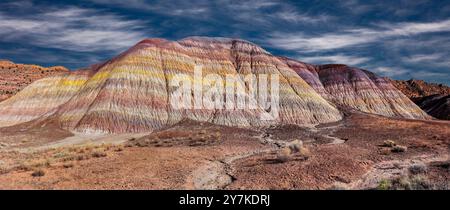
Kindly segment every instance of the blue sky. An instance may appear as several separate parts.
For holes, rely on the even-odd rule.
[[[279,1],[271,0],[249,1],[241,0],[235,1],[221,0],[211,1],[205,0],[185,1],[155,0],[124,0],[34,1],[30,0],[8,1],[1,0],[0,5],[0,59],[9,59],[15,62],[39,64],[45,66],[62,65],[75,69],[106,60],[127,49],[144,38],[157,37],[175,40],[190,36],[228,37],[245,39],[260,45],[273,54],[287,56],[306,62],[318,64],[331,63],[342,63],[366,69],[382,75],[400,79],[416,78],[434,82],[450,84],[450,1],[399,0],[385,1],[355,0],[341,1],[335,0]]]

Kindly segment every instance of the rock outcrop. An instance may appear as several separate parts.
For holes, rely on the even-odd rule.
[[[61,66],[50,67],[48,68],[35,65],[20,64],[16,64],[10,61],[6,60],[0,60],[0,101],[6,100],[8,98],[14,95],[33,82],[39,79],[51,76],[65,74],[69,72],[69,70]]]
[[[12,98],[0,103],[0,126],[8,126],[28,121],[42,122],[48,120],[56,121],[62,128],[74,131],[118,133],[133,132],[146,132],[172,125],[185,119],[208,122],[223,125],[243,127],[255,127],[276,124],[294,124],[303,125],[333,122],[342,119],[342,114],[334,103],[346,105],[362,111],[389,116],[423,119],[430,118],[389,83],[369,72],[344,66],[315,66],[284,58],[274,56],[255,44],[242,40],[222,38],[191,37],[178,41],[170,41],[162,39],[146,39],[120,55],[100,65],[93,66],[86,70],[73,72],[68,75],[50,78],[37,81]],[[254,109],[174,109],[169,102],[171,93],[177,89],[169,84],[170,79],[179,74],[193,76],[195,66],[202,66],[203,74],[215,73],[225,80],[225,75],[254,74],[258,77],[262,74],[277,74],[279,78],[279,117],[272,121],[261,121],[260,115],[270,112],[270,108],[258,106]],[[247,83],[239,76],[236,82],[248,88]],[[193,80],[193,86],[204,84],[207,80],[198,81]],[[206,86],[202,91],[207,92],[210,88]]]
[[[449,114],[450,112],[450,87],[442,84],[430,83],[426,82],[422,80],[415,80],[411,79],[406,81],[398,80],[391,80],[392,84],[400,90],[420,107],[430,115],[438,119],[450,120]]]
[[[447,86],[442,84],[430,83],[426,82],[422,80],[417,80],[411,79],[406,81],[400,80],[391,80],[392,84],[398,89],[401,91],[408,97],[414,101],[419,98],[419,100],[423,97],[429,96],[437,94],[442,95],[449,95],[450,93],[450,87]]]

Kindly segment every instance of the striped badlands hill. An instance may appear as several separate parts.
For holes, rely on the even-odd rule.
[[[12,96],[24,88],[31,83],[39,79],[55,75],[60,75],[65,74],[69,72],[65,67],[58,66],[47,68],[35,65],[20,64],[16,64],[10,61],[4,60],[0,60],[0,102]]]
[[[422,119],[430,118],[425,113],[389,83],[370,72],[341,65],[316,66],[289,59],[274,56],[258,46],[247,41],[222,38],[207,38],[193,37],[177,41],[170,41],[162,39],[150,39],[144,40],[120,55],[104,63],[82,71],[77,71],[67,75],[43,79],[32,84],[10,99],[0,103],[0,126],[8,126],[30,121],[34,124],[50,120],[57,123],[64,129],[82,132],[100,132],[117,133],[150,131],[174,124],[184,119],[210,122],[223,125],[246,127],[271,125],[275,123],[300,125],[333,122],[342,119],[342,114],[333,103],[352,107],[365,112],[389,116]],[[175,75],[181,73],[192,76],[196,65],[203,65],[203,74],[214,73],[219,74],[222,78],[227,74],[279,74],[280,83],[279,118],[275,121],[260,121],[260,115],[269,111],[266,107],[257,107],[257,109],[215,110],[200,109],[174,110],[170,104],[170,95],[176,89],[167,82]],[[194,86],[200,82],[194,80]],[[240,79],[238,83],[245,84]]]
[[[371,72],[364,70],[340,64],[335,64],[316,66],[285,58],[285,62],[292,68],[309,84],[320,94],[325,98],[336,104],[353,108],[364,112],[393,117],[399,117],[415,119],[432,119],[399,90],[394,87],[388,79],[380,77]]]
[[[150,39],[142,41],[127,51],[107,62],[84,73],[72,73],[71,75],[37,81],[12,98],[0,104],[0,126],[7,126],[28,121],[56,120],[64,129],[85,132],[107,132],[114,133],[150,131],[176,123],[185,118],[233,126],[260,126],[274,123],[293,124],[313,124],[337,121],[343,117],[335,107],[322,97],[282,60],[272,55],[263,49],[247,41],[221,38],[206,38],[192,37],[175,42],[161,39]],[[261,121],[259,116],[267,110],[262,107],[250,110],[177,110],[172,109],[169,103],[169,95],[175,88],[168,86],[168,79],[179,73],[193,75],[194,65],[203,65],[203,74],[216,73],[222,76],[226,74],[263,74],[278,74],[280,79],[280,108],[278,121]]]

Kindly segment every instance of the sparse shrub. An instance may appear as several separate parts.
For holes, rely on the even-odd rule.
[[[71,163],[64,163],[63,166],[65,168],[70,168],[74,167],[74,164],[70,162]]]
[[[397,145],[393,147],[392,148],[392,152],[401,153],[401,152],[405,152],[407,151],[407,147],[405,146]]]
[[[93,151],[91,155],[92,155],[92,157],[98,158],[102,157],[106,157],[107,155],[104,151],[98,150],[94,151]]]
[[[280,162],[286,162],[290,160],[292,156],[291,151],[288,147],[284,147],[286,148],[282,148],[278,153],[277,156],[277,160]]]
[[[4,174],[8,173],[11,169],[2,165],[0,165],[0,174]]]
[[[31,160],[27,161],[22,164],[22,165],[26,166],[23,168],[29,168],[44,167],[48,167],[52,164],[51,163],[49,159],[38,159],[36,160]]]
[[[143,147],[147,146],[148,142],[149,141],[145,141],[144,140],[140,141],[137,141],[129,144],[131,145],[134,146],[132,145],[139,147]]]
[[[382,180],[379,184],[377,188],[377,189],[390,190],[426,190],[437,189],[438,186],[432,184],[426,176],[422,175],[413,175],[411,176],[402,176],[395,178],[391,180]]]
[[[22,163],[15,167],[15,169],[19,170],[28,171],[32,170],[32,167],[27,164]]]
[[[280,162],[285,162],[292,158],[293,155],[297,154],[306,158],[309,158],[311,155],[311,153],[309,149],[304,146],[302,141],[298,140],[294,140],[281,149],[278,153],[277,158]]]
[[[62,151],[63,152],[59,152],[53,155],[53,158],[63,158],[67,156],[68,156],[68,154]]]
[[[389,140],[387,140],[383,142],[383,146],[388,147],[393,147],[397,145],[395,141]]]
[[[31,175],[34,177],[41,177],[45,175],[45,171],[41,169],[37,169],[33,171]]]
[[[119,152],[124,150],[124,146],[122,145],[117,146],[114,150],[114,151]]]
[[[411,183],[408,177],[403,177],[405,176],[397,178],[392,182],[394,182],[393,185],[396,185],[396,190],[402,189],[403,190],[411,190],[412,188],[412,187]]]
[[[76,156],[76,160],[81,161],[81,160],[85,160],[89,159],[89,156],[81,154]]]
[[[288,146],[292,153],[296,153],[300,152],[301,148],[303,148],[303,142],[299,140],[295,140],[291,142],[290,142]]]
[[[427,177],[422,175],[417,175],[415,176],[414,176],[410,179],[411,183],[412,189],[417,190],[433,189],[431,184]]]
[[[378,184],[377,189],[380,190],[387,190],[391,189],[392,185],[391,181],[386,179],[381,180]]]
[[[62,159],[63,162],[70,161],[72,161],[76,159],[77,157],[78,156],[72,154],[70,155],[69,155],[63,158]]]
[[[425,173],[427,173],[428,169],[426,165],[422,163],[416,163],[418,164],[414,164],[409,167],[409,172],[414,175]]]

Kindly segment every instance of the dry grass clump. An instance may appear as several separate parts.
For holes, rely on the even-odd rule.
[[[204,146],[215,145],[220,142],[221,138],[221,132],[216,132],[210,131],[203,129],[196,129],[192,130],[182,130],[184,131],[176,130],[165,130],[154,133],[151,134],[138,139],[128,141],[125,146],[128,147],[134,146],[141,147],[164,147],[185,146],[189,146],[193,147],[198,146]]]
[[[31,176],[36,177],[41,177],[45,175],[45,171],[41,169],[37,169],[33,171],[31,175]]]
[[[383,146],[386,147],[393,147],[397,145],[395,141],[391,140],[386,140],[383,142]]]
[[[385,147],[391,148],[389,152],[385,149],[380,152],[385,155],[391,154],[390,153],[390,152],[401,153],[401,152],[405,152],[407,151],[407,147],[406,146],[398,145],[395,141],[389,140],[387,140],[383,142],[382,146]]]
[[[101,150],[95,150],[97,151],[93,151],[91,155],[92,155],[92,157],[98,158],[102,157],[106,157],[107,155],[107,153]]]
[[[65,168],[70,168],[74,167],[74,163],[70,162],[68,163],[64,163],[63,166]]]
[[[286,145],[286,147],[281,148],[277,155],[277,160],[280,162],[286,162],[290,160],[294,155],[298,155],[306,159],[310,157],[311,155],[311,153],[309,149],[304,146],[302,141],[298,140],[295,140]]]
[[[277,160],[280,162],[285,162],[289,161],[292,157],[292,154],[290,149],[286,147],[284,148],[282,148],[277,154]]]
[[[390,180],[385,179],[381,180],[378,184],[377,189],[380,190],[390,190],[392,188],[392,184]]]
[[[420,163],[416,163],[408,168],[409,174],[404,175],[400,176],[390,179],[384,179],[379,182],[377,189],[384,190],[440,190],[444,189],[448,190],[448,186],[444,184],[436,182],[432,182],[427,175],[428,171],[427,165]]]
[[[427,173],[428,171],[428,167],[423,163],[419,163],[411,165],[408,169],[410,173],[414,175]]]
[[[401,153],[401,152],[405,152],[407,151],[407,147],[405,146],[397,145],[393,147],[392,148],[392,152]]]
[[[76,163],[75,161],[87,160],[91,158],[99,158],[106,157],[108,153],[115,152],[119,152],[124,150],[124,145],[102,144],[95,145],[93,144],[86,144],[84,145],[67,147],[55,148],[44,151],[35,152],[20,159],[6,170],[1,170],[1,173],[5,173],[9,172],[13,170],[34,171],[42,169],[42,168],[55,167],[72,168]]]
[[[51,160],[49,159],[45,159],[39,158],[41,159],[28,159],[21,162],[15,167],[15,169],[20,170],[28,171],[33,170],[37,168],[43,167],[47,167],[51,166]]]
[[[414,175],[412,176],[402,176],[395,178],[392,180],[381,180],[383,181],[379,183],[378,189],[385,190],[431,190],[435,188],[435,187],[429,180],[427,176],[421,175]],[[390,184],[383,187],[383,183],[388,183],[386,182],[390,183]]]
[[[11,169],[5,166],[1,165],[0,166],[0,174],[4,174],[8,173]]]

